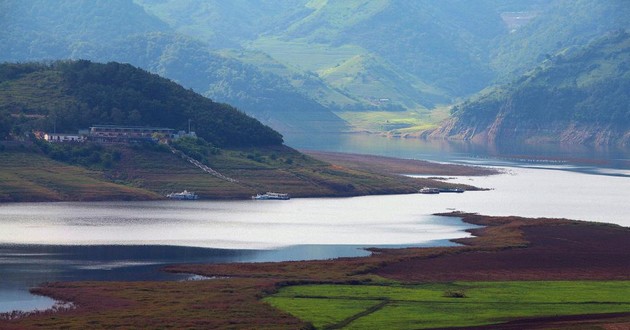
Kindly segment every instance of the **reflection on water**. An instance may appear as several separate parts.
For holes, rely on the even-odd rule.
[[[463,236],[461,224],[448,223],[426,214],[420,205],[401,205],[397,199],[385,199],[373,204],[373,198],[329,198],[295,199],[287,201],[206,201],[186,202],[170,201],[148,202],[52,203],[29,203],[0,205],[0,243],[24,244],[103,245],[168,245],[234,249],[266,249],[298,245],[363,245],[414,244]]]
[[[52,300],[30,295],[27,289],[43,282],[89,280],[178,280],[187,276],[159,272],[164,265],[178,263],[252,262],[321,259],[368,255],[363,248],[375,246],[385,247],[450,245],[448,239],[469,236],[464,230],[473,227],[456,219],[447,219],[423,214],[418,206],[410,205],[401,208],[395,198],[376,205],[371,198],[321,199],[295,199],[287,201],[193,201],[62,203],[29,203],[0,205],[0,312],[51,306]]]
[[[487,165],[506,166],[512,166],[537,164],[544,165],[570,164],[579,166],[567,170],[586,171],[603,167],[607,168],[630,169],[630,149],[604,146],[594,147],[579,145],[496,143],[497,144],[477,143],[467,141],[427,140],[412,138],[388,138],[377,135],[361,134],[331,134],[326,136],[292,135],[285,136],[285,140],[288,145],[298,149],[358,153],[378,155],[400,158],[429,160],[443,162],[467,163],[473,161]]]
[[[94,280],[117,281],[144,281],[185,280],[192,276],[187,274],[173,274],[160,271],[165,265],[179,263],[253,262],[323,259],[342,257],[366,256],[370,253],[365,250],[366,245],[300,245],[268,250],[252,250],[216,249],[175,246],[121,246],[111,245],[101,246],[17,245],[5,245],[0,245],[0,273],[2,277],[0,284],[0,313],[16,310],[30,310],[51,308],[55,301],[50,298],[32,295],[28,292],[29,288],[45,282]],[[447,240],[427,242],[419,245],[442,246],[453,245]],[[409,245],[382,245],[389,248],[403,247]]]

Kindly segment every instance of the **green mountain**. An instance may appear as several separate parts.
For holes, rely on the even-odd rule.
[[[85,59],[101,62],[126,62],[164,76],[215,100],[232,104],[241,110],[284,132],[302,131],[311,132],[344,130],[346,124],[326,107],[313,100],[300,91],[285,78],[274,73],[260,70],[237,59],[225,57],[211,51],[212,47],[197,38],[180,34],[163,21],[148,13],[140,6],[129,0],[103,1],[68,0],[56,2],[40,0],[21,2],[0,0],[0,46],[3,50],[0,60],[14,62],[57,59]]]
[[[116,200],[141,200],[164,199],[167,193],[189,189],[205,199],[246,199],[260,191],[281,191],[296,196],[349,196],[390,193],[414,193],[422,184],[449,185],[425,179],[414,179],[362,169],[347,168],[322,162],[283,145],[282,135],[229,105],[214,102],[169,80],[130,65],[113,62],[101,64],[84,60],[66,61],[0,64],[0,202]],[[72,133],[95,124],[108,124],[168,127],[180,130],[188,127],[189,122],[200,138],[183,138],[170,142],[170,148],[162,144],[140,144],[54,143],[26,138],[31,132],[40,130]]]
[[[329,133],[352,129],[405,134],[435,126],[444,116],[444,108],[492,85],[511,81],[564,49],[581,48],[598,36],[620,29],[630,29],[630,8],[624,0],[477,0],[408,1],[392,0],[349,0],[345,1],[303,0],[274,1],[270,0],[199,1],[191,0],[114,0],[110,1],[68,0],[51,1],[41,0],[22,1],[0,0],[0,61],[18,62],[57,59],[85,59],[101,62],[126,62],[163,76],[216,101],[228,103],[285,134],[305,132]]]
[[[437,130],[432,132],[430,136],[497,141],[523,140],[530,142],[548,141],[593,144],[630,144],[630,34],[626,31],[618,31],[599,38],[581,49],[569,48],[544,61],[537,67],[509,85],[493,88],[468,101],[456,106],[452,110],[453,117]]]
[[[546,58],[564,49],[572,47],[582,47],[586,45],[592,40],[612,31],[623,29],[630,29],[630,7],[626,1],[622,0],[597,1],[589,0],[557,0],[550,2],[547,6],[539,5],[533,5],[525,11],[520,11],[515,14],[523,16],[530,14],[533,18],[517,30],[503,38],[497,39],[496,43],[490,51],[491,65],[493,69],[497,74],[499,81],[506,82],[526,72]]]
[[[99,64],[84,60],[54,62],[47,64],[32,63],[22,64],[0,64],[0,136],[5,138],[34,130],[70,132],[96,124],[138,125],[168,127],[176,129],[186,129],[190,120],[198,135],[218,147],[282,145],[282,136],[267,126],[228,105],[214,102],[173,82],[130,65],[117,63]]]

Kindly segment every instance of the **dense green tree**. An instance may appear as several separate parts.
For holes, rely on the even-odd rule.
[[[21,115],[17,124],[13,124],[13,130],[36,129],[50,130],[54,127],[58,132],[73,131],[96,124],[138,125],[168,127],[180,130],[187,129],[189,119],[199,136],[218,146],[246,146],[277,145],[282,143],[282,136],[267,126],[228,105],[214,102],[169,80],[129,65],[112,62],[105,64],[94,63],[85,60],[52,62],[48,64],[1,64],[0,70],[18,72],[11,75],[15,79],[7,79],[0,88],[0,109],[5,113],[12,111],[13,115]],[[41,79],[56,78],[56,84],[47,85]],[[11,95],[22,94],[22,101],[13,101]],[[28,86],[39,85],[49,88],[34,90]],[[23,116],[25,112],[35,115],[32,120]],[[11,69],[3,69],[9,65]]]

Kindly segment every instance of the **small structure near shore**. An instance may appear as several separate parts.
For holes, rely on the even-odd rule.
[[[35,135],[49,142],[85,142],[87,141],[101,143],[123,143],[152,142],[176,140],[183,137],[196,137],[195,132],[187,131],[189,132],[181,131],[176,132],[171,128],[161,127],[139,126],[98,125],[94,125],[87,129],[82,129],[76,134],[41,133]]]
[[[252,199],[257,200],[289,200],[290,198],[289,194],[283,193],[266,192],[265,194],[257,194],[256,196],[252,196]]]
[[[177,200],[196,200],[198,199],[198,195],[197,195],[193,192],[188,192],[187,190],[183,190],[185,191],[177,193],[172,192],[172,193],[166,195],[167,198]]]
[[[433,188],[425,187],[421,189],[418,192],[422,194],[430,194],[449,193],[463,193],[464,191],[463,189],[459,188]]]
[[[43,135],[43,139],[48,142],[58,143],[69,142],[83,142],[86,140],[86,136],[77,134],[52,133],[46,133]]]

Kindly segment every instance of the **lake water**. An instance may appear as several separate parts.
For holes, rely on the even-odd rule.
[[[158,271],[166,264],[188,262],[237,262],[317,259],[366,255],[362,247],[374,246],[445,245],[452,238],[468,236],[463,230],[471,227],[455,219],[431,216],[432,213],[456,210],[494,215],[518,215],[532,217],[558,217],[615,223],[629,227],[630,157],[627,150],[575,148],[548,146],[535,149],[527,146],[512,147],[481,146],[464,143],[431,142],[360,135],[343,135],[327,141],[312,139],[288,139],[290,144],[299,148],[360,153],[500,167],[505,173],[497,176],[452,178],[448,180],[493,189],[485,192],[468,192],[461,194],[372,196],[350,198],[319,198],[282,201],[240,201],[53,203],[0,204],[0,312],[18,309],[26,310],[50,307],[52,299],[30,295],[27,288],[46,281],[87,280],[178,280],[186,277]]]

